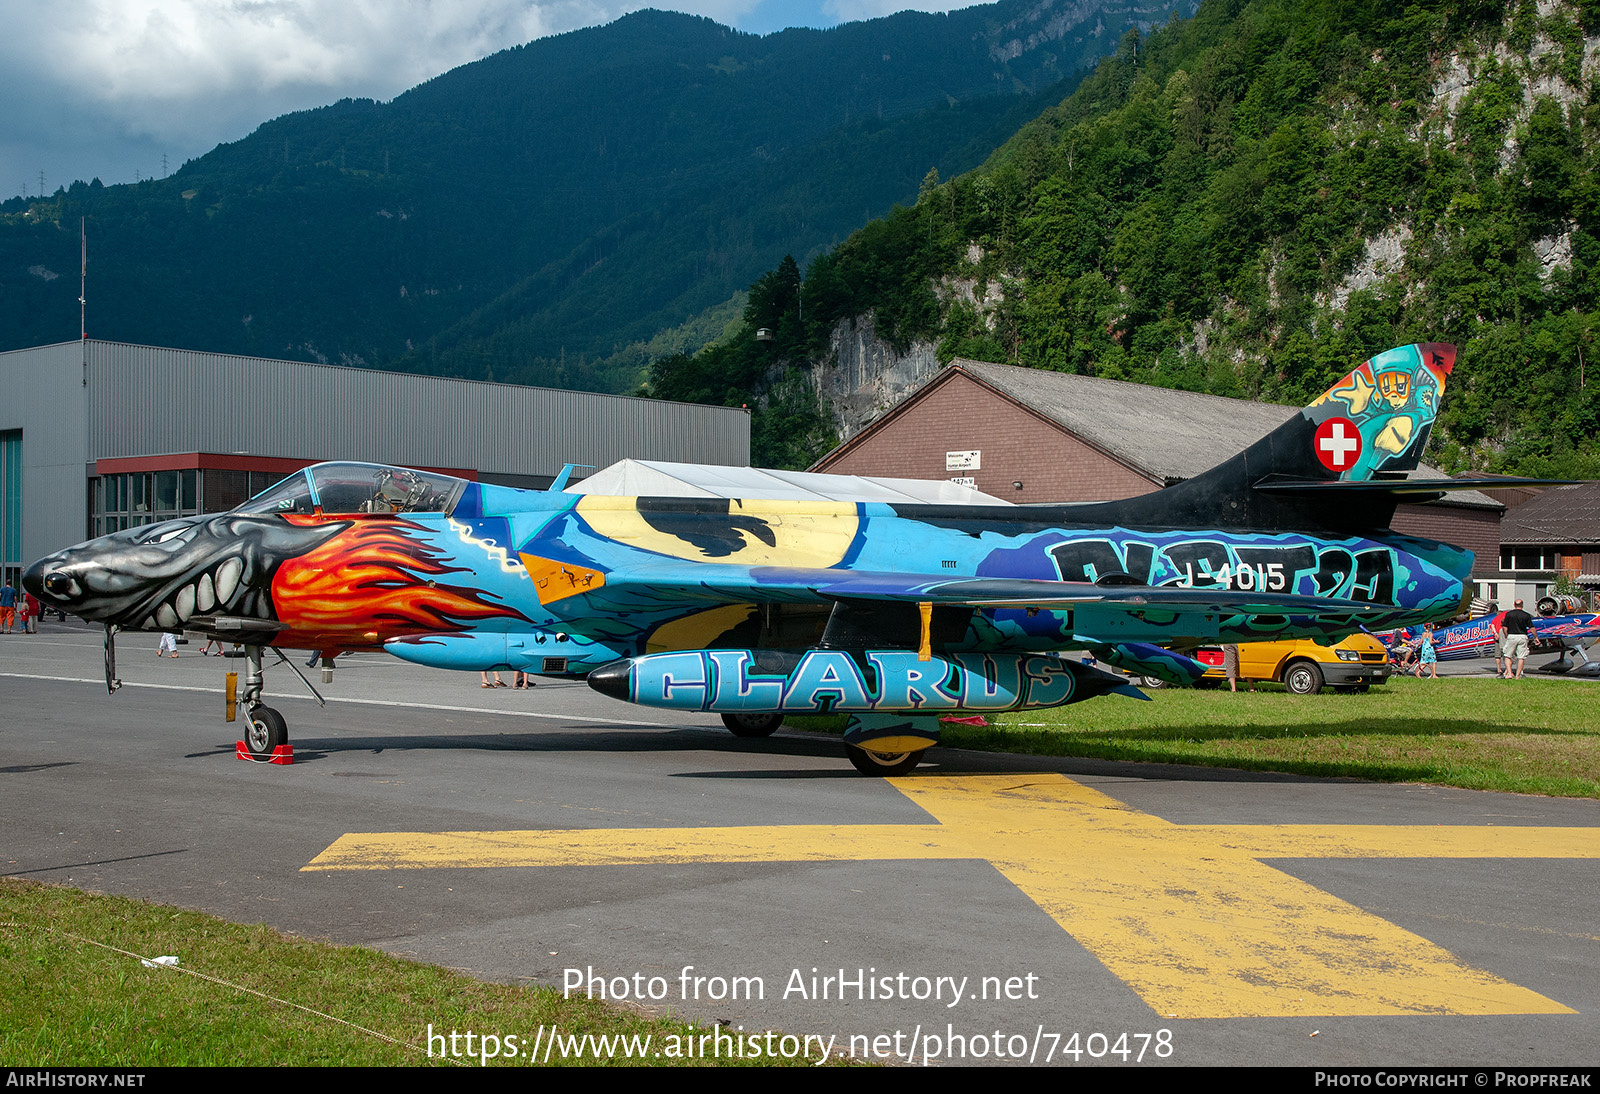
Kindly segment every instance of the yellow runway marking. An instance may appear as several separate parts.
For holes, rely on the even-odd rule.
[[[345,834],[307,865],[306,870],[940,859],[989,861],[1160,1014],[1196,1018],[1338,1015],[1575,1013],[1566,1006],[1464,963],[1437,945],[1259,861],[1266,858],[1600,858],[1600,829],[1365,825],[1179,825],[1151,816],[1062,775],[909,777],[890,781],[937,821],[930,824]]]

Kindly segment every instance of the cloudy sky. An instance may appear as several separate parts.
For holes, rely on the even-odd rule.
[[[790,26],[824,27],[907,9],[953,10],[976,0],[588,0],[48,0],[0,0],[0,198],[25,193],[51,192],[75,179],[130,182],[168,172],[223,141],[238,139],[271,117],[352,96],[386,99],[448,69],[531,39],[606,22],[635,9],[654,5],[704,15],[746,31],[768,33]]]

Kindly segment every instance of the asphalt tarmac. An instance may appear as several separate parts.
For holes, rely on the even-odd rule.
[[[857,775],[832,738],[787,732],[758,742],[733,738],[714,717],[630,708],[573,683],[481,690],[475,675],[430,672],[378,655],[343,658],[322,709],[283,665],[269,671],[268,697],[288,720],[296,761],[289,767],[240,762],[221,712],[222,662],[185,645],[178,660],[154,658],[154,636],[124,635],[118,647],[124,689],[105,695],[98,631],[46,622],[40,636],[0,636],[0,873],[139,897],[341,942],[366,944],[492,979],[562,986],[572,979],[702,1023],[836,1037],[836,1047],[885,1062],[1046,1063],[1152,1064],[1546,1066],[1595,1064],[1600,1039],[1600,802],[1165,766],[941,752],[908,778],[886,782]]]

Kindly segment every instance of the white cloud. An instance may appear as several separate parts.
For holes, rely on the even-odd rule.
[[[384,99],[455,66],[537,37],[615,17],[603,0],[565,0],[543,5],[520,0],[59,0],[24,13],[10,27],[0,53],[8,67],[27,70],[39,82],[57,85],[84,105],[94,104],[153,136],[178,136],[200,118],[237,97],[309,105],[351,93]]]
[[[171,169],[222,141],[237,140],[271,117],[349,97],[388,98],[463,63],[548,35],[610,21],[652,3],[647,0],[52,0],[48,3],[7,3],[0,51],[0,195],[27,178],[35,191],[41,169],[51,190],[70,179],[100,176],[109,184],[158,173],[165,153]],[[737,26],[743,16],[780,25],[789,5],[813,14],[794,21],[814,25],[818,0],[655,0],[654,6],[673,7]],[[905,5],[874,0],[823,0],[821,9],[844,19],[867,18]],[[917,6],[938,10],[942,0]]]

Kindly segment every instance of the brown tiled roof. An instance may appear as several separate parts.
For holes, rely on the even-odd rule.
[[[1172,482],[1190,478],[1235,455],[1291,418],[1300,408],[1223,397],[1053,371],[957,359],[951,363],[1157,481]]]
[[[1501,524],[1501,543],[1507,545],[1587,545],[1600,543],[1600,481],[1548,488],[1540,495],[1507,512]]]

